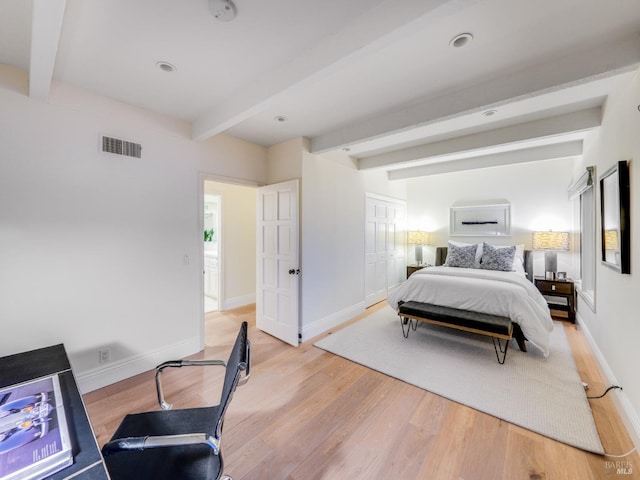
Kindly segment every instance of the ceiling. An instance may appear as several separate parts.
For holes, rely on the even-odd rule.
[[[637,0],[382,0],[235,0],[237,18],[225,23],[210,15],[207,0],[0,0],[0,62],[29,72],[29,96],[45,101],[60,81],[130,104],[191,122],[193,139],[201,141],[222,132],[266,147],[300,136],[309,137],[312,153],[339,152],[352,156],[360,169],[386,169],[391,180],[458,170],[581,155],[584,134],[600,125],[602,103],[624,75],[632,75],[640,65],[640,7]],[[458,49],[449,44],[460,33],[471,33],[473,40]],[[167,62],[177,67],[175,72],[162,71],[157,62]]]

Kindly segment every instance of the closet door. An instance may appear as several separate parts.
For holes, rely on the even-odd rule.
[[[406,229],[405,225],[406,211],[406,205],[398,203],[393,203],[389,202],[387,207],[387,291],[401,283],[406,279]]]
[[[365,243],[365,298],[366,306],[372,305],[385,299],[390,288],[402,282],[403,278],[403,272],[406,266],[405,241],[405,229],[404,224],[406,205],[402,202],[371,195],[366,195]]]
[[[366,202],[365,251],[365,294],[366,306],[369,306],[386,298],[387,284],[386,280],[387,270],[387,207],[384,201],[379,200],[375,198],[367,197]]]

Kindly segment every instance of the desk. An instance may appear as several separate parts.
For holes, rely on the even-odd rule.
[[[80,479],[85,480],[110,480],[107,472],[74,377],[64,346],[61,344],[53,346],[0,358],[0,388],[6,387],[33,379],[53,374],[58,373],[73,450],[74,463],[49,477],[50,480]]]

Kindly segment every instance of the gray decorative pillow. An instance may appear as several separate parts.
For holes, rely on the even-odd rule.
[[[456,246],[449,243],[446,260],[444,266],[452,267],[471,268],[476,268],[475,258],[478,244],[461,247]]]
[[[483,251],[480,268],[489,270],[508,271],[512,271],[516,248],[516,246],[496,248],[489,244],[483,242]]]

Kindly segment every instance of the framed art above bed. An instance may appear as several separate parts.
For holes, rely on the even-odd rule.
[[[471,204],[454,204],[450,209],[450,236],[509,236],[511,224],[511,204],[505,200],[503,201],[495,201],[479,202]]]

